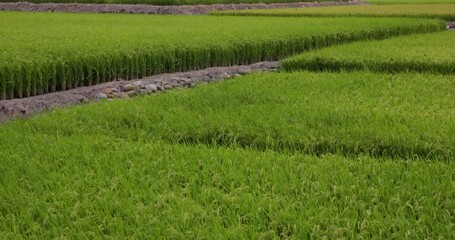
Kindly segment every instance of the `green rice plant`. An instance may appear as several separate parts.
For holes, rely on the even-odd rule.
[[[451,21],[455,21],[455,4],[407,4],[405,5],[363,5],[341,6],[328,7],[306,8],[265,9],[246,10],[226,11],[219,11],[213,12],[210,14],[217,15],[251,16],[269,16],[292,17],[375,17],[405,17],[428,18],[438,18]],[[455,3],[455,1],[450,2]]]
[[[100,135],[87,135],[81,133],[70,136],[39,134],[18,135],[15,131],[7,139],[0,141],[1,160],[0,169],[0,237],[4,239],[32,238],[41,239],[66,238],[132,238],[136,239],[157,238],[257,239],[262,237],[303,239],[308,238],[432,238],[451,239],[455,230],[455,204],[453,200],[455,193],[453,175],[455,163],[440,161],[433,162],[368,158],[364,156],[349,158],[333,155],[316,156],[297,154],[281,154],[271,151],[260,152],[238,148],[174,145],[158,142],[149,143]]]
[[[373,3],[376,4],[455,4],[455,0],[368,0],[367,2]]]
[[[453,94],[454,76],[407,74],[390,75],[359,72],[341,74],[296,72],[292,73],[258,74],[187,91],[180,91],[123,102],[108,102],[53,112],[23,123],[19,122],[2,127],[20,135],[37,133],[50,135],[69,136],[80,134],[92,134],[145,142],[159,140],[171,143],[237,146],[259,150],[273,150],[281,152],[298,152],[316,155],[331,153],[346,156],[368,155],[374,157],[451,160],[455,155],[455,116],[453,112]]]
[[[24,136],[13,134],[5,141],[0,142],[2,161],[0,168],[0,237],[5,238],[156,238],[213,238],[254,239],[266,236],[272,238],[353,238],[357,237],[406,238],[451,238],[454,230],[454,196],[453,179],[454,163],[439,161],[432,162],[382,159],[372,159],[367,157],[347,158],[334,155],[315,156],[296,154],[280,154],[272,151],[260,152],[235,148],[171,145],[161,142],[147,143],[106,136],[77,134],[70,136],[35,134]]]
[[[27,0],[27,2],[36,3],[85,3],[108,4],[139,4],[162,5],[190,5],[213,4],[228,4],[251,3],[277,3],[310,2],[346,2],[349,0]],[[21,2],[21,0],[0,0],[0,2]]]
[[[2,99],[13,98],[63,90],[81,86],[91,85],[118,79],[133,79],[164,72],[184,71],[209,67],[251,63],[266,60],[275,60],[310,49],[359,40],[382,39],[394,36],[415,33],[440,31],[446,26],[441,20],[410,19],[318,18],[265,18],[200,16],[157,16],[106,14],[21,13],[17,12],[0,12],[0,80],[3,89]]]
[[[449,31],[447,32],[428,34],[422,34],[405,37],[399,37],[381,41],[361,42],[333,47],[305,53],[282,61],[281,68],[286,71],[310,70],[315,71],[338,71],[345,70],[349,71],[362,70],[368,70],[378,72],[388,72],[392,73],[403,72],[416,72],[442,74],[455,74],[455,32]]]
[[[454,76],[411,74],[375,74],[367,72],[341,73],[297,73],[255,74],[219,83],[122,101],[101,102],[55,110],[26,120],[17,120],[0,126],[0,239],[107,238],[137,239],[156,238],[256,239],[261,238],[324,238],[331,239],[374,238],[451,239],[455,231],[454,172],[455,120],[453,96]]]

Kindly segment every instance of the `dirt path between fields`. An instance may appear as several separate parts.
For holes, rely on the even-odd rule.
[[[0,100],[0,123],[9,121],[15,118],[25,118],[48,110],[53,108],[79,104],[85,104],[94,101],[98,101],[98,95],[103,93],[107,89],[124,89],[126,85],[131,85],[140,82],[141,85],[154,85],[158,87],[158,91],[154,91],[146,94],[151,94],[164,93],[173,88],[179,88],[192,87],[195,85],[216,82],[241,76],[252,72],[271,71],[276,71],[279,65],[276,60],[271,62],[262,62],[249,65],[209,68],[197,71],[193,71],[178,73],[172,73],[162,74],[135,80],[125,81],[117,81],[100,84],[93,86],[81,87],[66,91],[57,92],[41,95],[20,99],[4,100]],[[114,99],[105,99],[109,101]]]
[[[283,8],[321,7],[322,6],[355,5],[366,4],[359,0],[354,0],[349,2],[311,2],[289,3],[259,4],[225,4],[203,5],[164,6],[149,5],[137,4],[138,5],[130,4],[79,4],[75,3],[71,4],[53,3],[47,3],[37,4],[25,2],[4,3],[0,3],[0,10],[9,11],[23,11],[46,12],[78,12],[101,13],[127,13],[150,14],[164,14],[187,15],[198,15],[205,14],[211,11],[226,10],[262,9]]]

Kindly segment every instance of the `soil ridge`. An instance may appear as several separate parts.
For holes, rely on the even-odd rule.
[[[38,4],[25,2],[0,3],[0,10],[7,11],[19,11],[42,12],[60,12],[83,13],[123,13],[146,14],[159,14],[164,15],[168,14],[181,15],[199,15],[206,14],[212,11],[231,10],[264,9],[287,8],[321,7],[326,6],[354,5],[367,4],[359,0],[354,0],[347,2],[308,2],[286,3],[278,3],[266,4],[262,3],[252,4],[223,4],[201,5],[181,5],[165,6],[138,4],[91,4],[69,3],[42,3]]]
[[[242,65],[226,67],[215,67],[194,71],[175,73],[168,73],[151,76],[140,79],[115,81],[105,83],[91,86],[81,87],[65,91],[56,92],[19,99],[4,100],[0,100],[0,124],[11,120],[15,118],[25,118],[43,112],[47,111],[53,108],[79,104],[85,104],[94,101],[98,101],[97,96],[108,88],[113,88],[122,89],[126,85],[134,83],[140,80],[141,84],[157,84],[158,82],[164,85],[173,81],[182,79],[196,84],[202,84],[221,81],[254,72],[271,71],[277,71],[279,65],[279,61],[266,61],[248,65]]]

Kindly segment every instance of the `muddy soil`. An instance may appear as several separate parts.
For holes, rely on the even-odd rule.
[[[0,10],[13,11],[27,11],[50,12],[78,12],[101,13],[128,13],[151,14],[157,14],[196,15],[205,14],[211,11],[226,10],[262,9],[283,8],[317,7],[326,6],[351,5],[366,4],[358,0],[354,0],[349,2],[311,2],[289,3],[263,4],[225,4],[203,5],[164,6],[148,5],[139,4],[135,5],[131,4],[77,4],[47,3],[37,4],[25,2],[4,3],[0,3]]]
[[[0,100],[0,124],[15,118],[25,118],[53,108],[79,104],[85,104],[94,101],[98,101],[96,95],[108,88],[118,88],[127,84],[136,82],[138,79],[127,81],[116,81],[92,86],[82,87],[66,91],[52,93],[20,99],[4,100]],[[220,81],[222,80],[236,77],[253,72],[268,71],[276,71],[279,65],[276,60],[271,62],[262,62],[248,65],[225,67],[220,67],[208,68],[203,70],[177,73],[162,74],[140,79],[145,84],[155,83],[158,81],[171,81],[176,78],[185,78],[201,84]]]

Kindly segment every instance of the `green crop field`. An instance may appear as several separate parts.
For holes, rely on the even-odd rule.
[[[156,16],[105,14],[81,14],[0,12],[0,99],[34,95],[119,79],[131,79],[163,72],[183,71],[208,67],[250,63],[265,60],[279,59],[283,57],[310,49],[362,39],[380,39],[402,34],[438,31],[445,28],[445,22],[437,20],[385,18],[381,19],[351,18],[269,18],[198,16]]]
[[[349,0],[27,0],[27,2],[36,3],[50,3],[48,2],[57,3],[85,3],[108,4],[139,4],[162,5],[189,5],[212,4],[228,4],[251,3],[283,3],[290,2],[288,3],[297,2],[325,2],[329,1],[334,2],[345,2]],[[23,0],[0,0],[0,2],[20,2]]]
[[[455,4],[455,0],[366,0],[366,2],[377,4]]]
[[[453,92],[455,77],[449,76],[407,74],[401,75],[378,75],[371,73],[295,73],[269,74],[256,75],[199,88],[189,91],[177,91],[161,96],[136,99],[130,102],[114,102],[95,104],[47,114],[43,119],[39,117],[33,121],[15,124],[21,128],[13,128],[20,135],[37,131],[52,135],[94,134],[140,141],[163,140],[173,143],[198,143],[248,147],[260,150],[268,149],[315,154],[331,153],[352,156],[363,154],[380,157],[438,159],[453,159],[455,155],[455,122]],[[29,129],[26,125],[30,122],[34,122]]]
[[[411,238],[451,239],[454,232],[454,199],[453,177],[454,163],[377,159],[365,157],[345,158],[333,155],[321,156],[280,154],[270,151],[263,152],[218,147],[169,145],[164,143],[140,143],[100,136],[65,136],[35,134],[22,138],[17,135],[11,139],[11,144],[0,142],[2,150],[0,201],[0,237],[4,239],[28,238],[33,239],[52,239],[56,238],[79,239],[117,238],[128,239],[168,238],[179,239],[226,239],[323,238]]]
[[[318,237],[337,238],[416,238],[451,239],[455,232],[454,172],[455,120],[453,96],[454,76],[421,75],[417,74],[382,75],[365,72],[336,74],[335,73],[293,73],[257,74],[211,85],[123,101],[105,102],[56,110],[28,120],[10,122],[0,127],[0,136],[9,136],[0,140],[0,238],[163,238],[297,238]]]
[[[252,16],[155,16],[145,15],[0,12],[0,118],[17,110],[28,113],[29,107],[46,103],[46,96],[33,102],[35,98],[6,100],[48,93],[121,79],[134,79],[165,72],[196,70],[208,67],[246,64],[267,60],[281,60],[280,72],[255,73],[228,80],[123,100],[112,99],[62,108],[55,108],[26,119],[18,119],[0,124],[0,239],[440,239],[455,239],[455,31],[445,31],[448,20],[455,20],[455,5],[376,5],[215,13],[220,14],[244,14]],[[143,0],[82,0],[86,2],[174,4],[216,3],[224,0]],[[410,2],[405,0],[388,1],[372,0],[383,4]],[[49,99],[63,98],[65,94],[50,94]]]
[[[404,72],[408,71],[447,74],[455,74],[455,32],[450,31],[441,33],[412,35],[408,37],[399,37],[381,41],[361,42],[337,46],[309,52],[290,58],[284,60],[281,65],[282,69],[289,71],[302,70],[324,70],[335,71],[346,70],[350,71],[366,69],[377,72]]]
[[[296,16],[329,17],[351,16],[360,17],[410,17],[441,18],[447,20],[455,20],[455,4],[441,4],[437,5],[421,4],[410,4],[408,5],[365,5],[343,6],[329,7],[307,8],[266,9],[245,10],[229,11],[219,11],[211,13],[217,15],[253,16],[279,16],[298,17]]]

